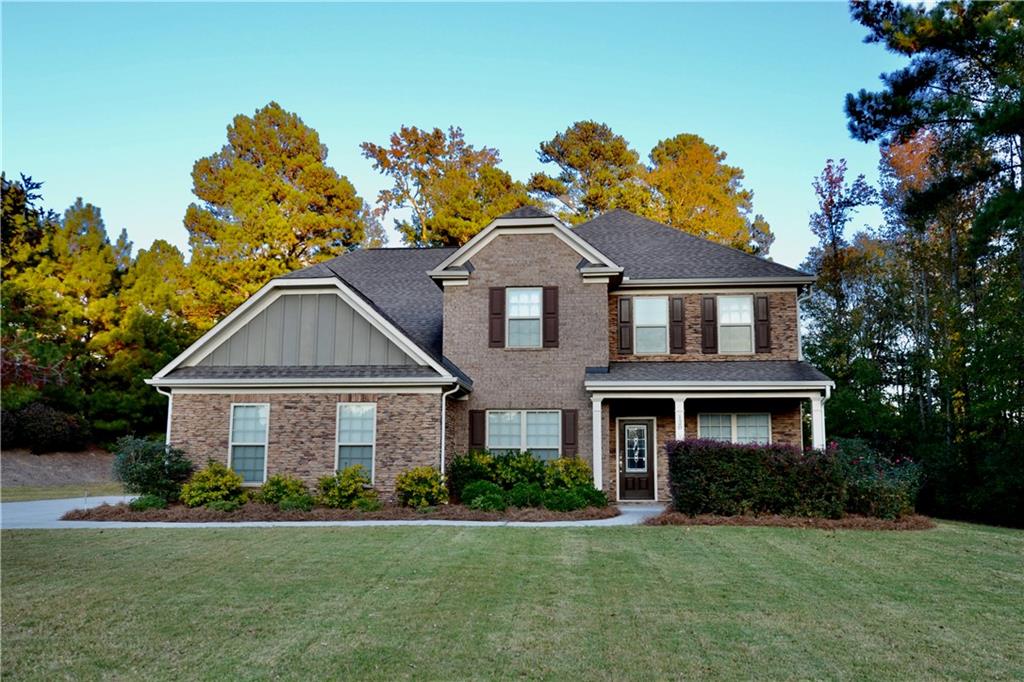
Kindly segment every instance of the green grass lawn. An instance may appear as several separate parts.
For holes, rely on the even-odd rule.
[[[92,497],[124,494],[122,484],[114,482],[97,482],[95,483],[81,483],[47,486],[28,486],[0,487],[0,501],[9,502],[67,498],[88,496]]]
[[[2,534],[2,674],[5,679],[288,679],[635,678],[1024,679],[1024,532],[943,522],[937,530],[899,533],[752,528],[648,527],[581,529],[442,528],[177,529],[16,531]]]

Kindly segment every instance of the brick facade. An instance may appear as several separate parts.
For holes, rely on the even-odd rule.
[[[335,465],[337,404],[341,402],[376,402],[377,409],[374,487],[386,496],[393,494],[395,477],[400,473],[415,466],[437,466],[440,434],[439,423],[439,395],[431,394],[238,393],[182,393],[174,392],[170,441],[173,446],[182,448],[199,467],[210,458],[227,464],[231,403],[269,403],[269,429],[266,474],[287,473],[298,477],[313,486],[319,477],[333,474]]]

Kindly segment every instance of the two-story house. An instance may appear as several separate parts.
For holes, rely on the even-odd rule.
[[[824,404],[833,382],[801,359],[798,305],[814,278],[797,271],[679,231],[619,210],[572,228],[536,208],[524,207],[497,219],[461,248],[365,250],[351,253],[272,280],[149,381],[170,398],[167,441],[185,450],[200,465],[209,457],[226,462],[253,485],[276,473],[292,473],[310,482],[354,463],[366,465],[378,490],[392,493],[396,475],[419,464],[444,468],[447,458],[470,449],[529,450],[541,458],[584,456],[593,467],[595,483],[614,500],[667,498],[666,440],[698,437],[743,442],[774,442],[802,446],[802,409],[809,404],[813,448],[825,446]]]

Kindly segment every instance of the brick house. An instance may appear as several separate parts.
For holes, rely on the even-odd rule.
[[[148,381],[170,397],[167,439],[201,464],[211,457],[227,463],[253,485],[276,473],[293,473],[309,482],[353,463],[365,464],[378,490],[391,494],[397,474],[419,464],[443,468],[452,455],[478,447],[499,451],[528,449],[541,458],[583,456],[593,465],[595,484],[614,500],[667,498],[665,440],[695,437],[802,445],[802,414],[809,409],[813,447],[824,447],[824,406],[833,382],[801,359],[797,306],[813,277],[618,210],[571,229],[541,210],[527,206],[500,217],[460,249],[384,249],[353,252],[271,281]]]

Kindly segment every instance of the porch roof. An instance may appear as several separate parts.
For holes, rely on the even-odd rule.
[[[798,361],[737,360],[733,361],[688,361],[668,362],[662,361],[612,362],[606,367],[587,367],[584,384],[589,388],[651,387],[662,390],[675,388],[698,387],[709,389],[743,386],[770,388],[795,386],[825,388],[834,385],[830,378],[806,362]]]

